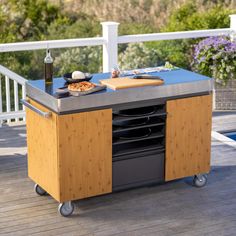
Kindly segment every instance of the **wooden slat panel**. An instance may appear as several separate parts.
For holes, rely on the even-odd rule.
[[[27,129],[27,135],[28,157],[28,175],[34,182],[38,184],[43,188],[52,196],[59,201],[59,187],[58,164],[58,159],[57,136],[57,115],[54,113],[52,113],[52,117],[48,118],[44,118],[39,115],[30,109],[26,108],[26,112],[27,122],[26,121]],[[46,108],[31,100],[30,103],[43,111],[49,111]]]
[[[60,200],[65,201],[75,199],[80,199],[101,194],[112,192],[112,112],[110,108],[106,110],[94,111],[60,116],[58,121],[59,135],[60,181]]]
[[[205,96],[201,96],[190,98],[173,100],[167,102],[167,110],[168,114],[166,132],[166,157],[165,176],[165,180],[171,180],[201,173],[205,173],[209,172],[210,166],[211,123],[212,115],[212,95],[207,95]]]

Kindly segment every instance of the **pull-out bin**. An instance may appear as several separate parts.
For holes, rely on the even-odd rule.
[[[164,181],[164,151],[159,152],[155,151],[153,152],[144,153],[139,156],[137,154],[129,155],[114,159],[113,164],[112,182],[113,190],[118,190],[130,188],[140,186],[147,184],[158,183]]]

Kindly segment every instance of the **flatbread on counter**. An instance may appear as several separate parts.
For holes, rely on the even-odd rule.
[[[82,82],[76,83],[72,83],[68,85],[68,90],[73,91],[83,92],[88,91],[94,88],[95,86],[96,85],[90,82],[84,81]]]

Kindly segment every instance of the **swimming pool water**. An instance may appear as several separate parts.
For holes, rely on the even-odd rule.
[[[234,139],[232,140],[236,140],[236,131],[231,132],[223,133],[223,134],[229,138]]]

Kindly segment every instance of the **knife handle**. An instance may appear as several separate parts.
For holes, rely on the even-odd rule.
[[[162,78],[158,76],[146,75],[137,75],[132,78],[137,79],[155,79],[164,80]]]

